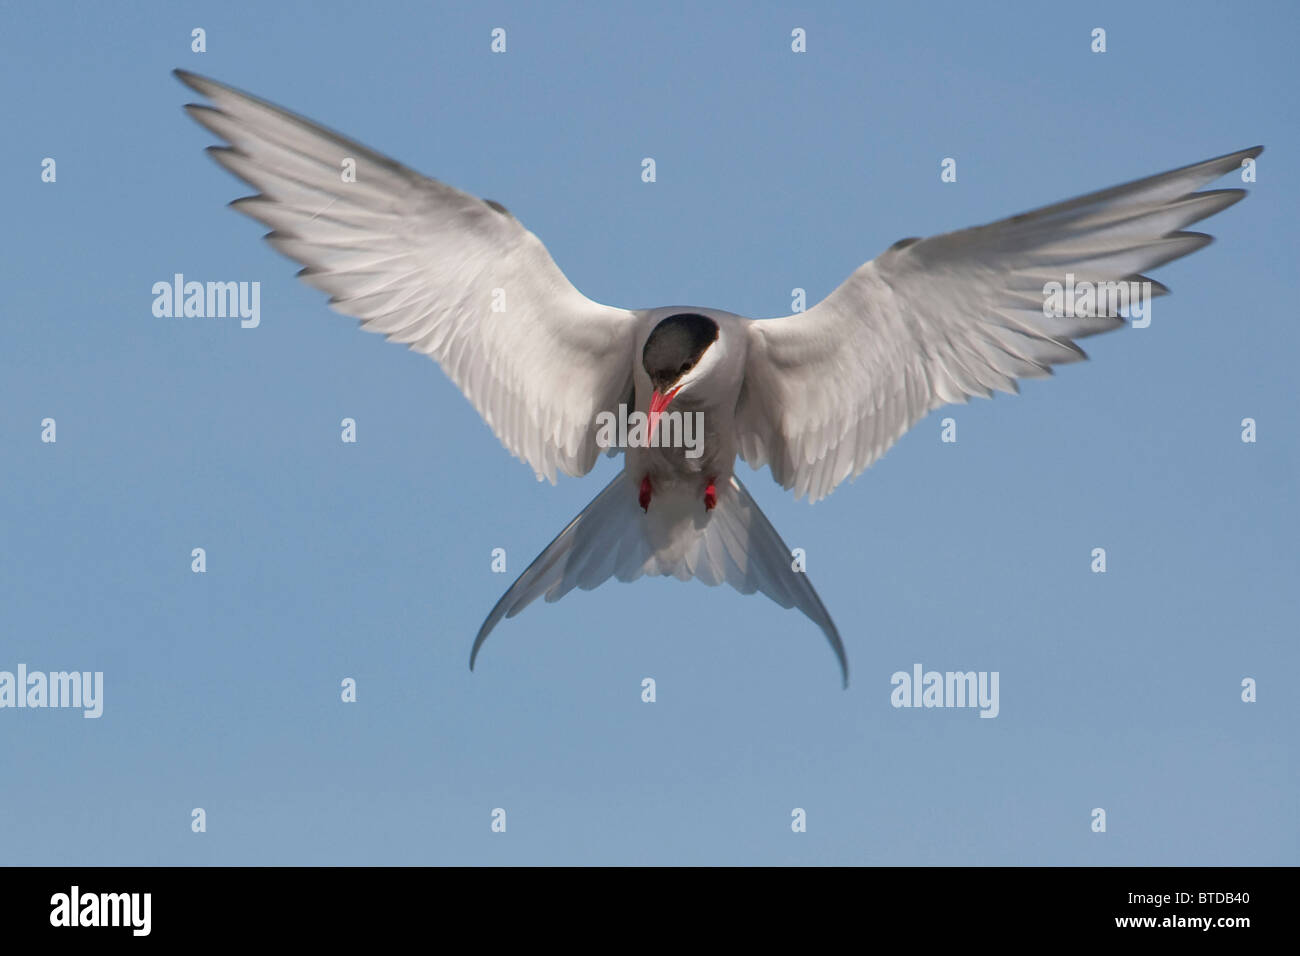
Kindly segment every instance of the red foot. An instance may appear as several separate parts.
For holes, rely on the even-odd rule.
[[[639,493],[639,503],[644,511],[648,511],[648,507],[651,500],[652,492],[652,488],[649,476],[645,475],[642,480]]]
[[[707,512],[713,510],[717,502],[717,494],[715,486],[715,477],[710,477],[704,493],[704,501]]]

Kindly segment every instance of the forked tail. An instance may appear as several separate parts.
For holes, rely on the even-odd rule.
[[[848,683],[848,664],[840,635],[805,572],[793,570],[791,552],[737,478],[720,484],[716,508],[706,512],[701,499],[679,495],[656,496],[645,513],[638,504],[638,489],[626,470],[622,472],[574,519],[528,567],[496,604],[477,634],[470,657],[471,671],[482,644],[501,619],[514,616],[542,595],[549,602],[557,601],[576,587],[592,590],[613,576],[626,583],[644,575],[672,575],[684,580],[696,578],[710,585],[727,583],[745,595],[759,590],[784,608],[796,607],[823,630],[839,662],[845,688]]]

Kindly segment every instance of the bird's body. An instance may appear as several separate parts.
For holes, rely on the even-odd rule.
[[[630,447],[626,451],[627,468],[638,475],[648,475],[656,488],[698,480],[712,475],[724,480],[733,474],[737,451],[734,419],[737,399],[743,378],[748,351],[744,325],[748,320],[719,310],[690,307],[672,307],[641,312],[632,357],[637,411],[648,414],[656,388],[639,357],[644,354],[647,340],[655,329],[677,316],[697,316],[715,324],[719,333],[707,349],[708,372],[699,379],[699,386],[684,390],[673,399],[670,408],[684,416],[697,413],[704,430],[700,456],[691,457],[681,443]],[[659,391],[664,392],[670,383],[665,383]]]
[[[1073,340],[1120,327],[1130,288],[1154,297],[1168,290],[1140,273],[1203,247],[1210,237],[1182,230],[1243,198],[1243,190],[1195,190],[1260,155],[1258,146],[972,229],[897,242],[806,313],[758,321],[715,309],[684,307],[626,310],[593,303],[568,283],[539,240],[499,204],[467,195],[283,109],[194,74],[176,71],[181,80],[214,102],[186,109],[231,145],[211,150],[220,163],[260,191],[231,205],[271,227],[270,244],[303,265],[302,280],[330,294],[334,308],[436,360],[472,402],[508,450],[554,483],[557,473],[586,474],[603,450],[624,454],[624,469],[520,576],[488,616],[473,645],[471,665],[495,624],[542,596],[555,601],[574,588],[592,589],[607,580],[663,574],[762,592],[784,607],[797,607],[823,630],[847,679],[847,659],[838,632],[801,567],[734,474],[737,459],[770,471],[779,484],[815,501],[871,465],[903,432],[940,405],[1017,389],[1017,379],[1050,375],[1052,366],[1086,357]],[[1050,309],[1057,286],[1110,296],[1105,307]],[[609,447],[608,416],[641,415],[623,447]],[[674,415],[699,425],[688,444]]]

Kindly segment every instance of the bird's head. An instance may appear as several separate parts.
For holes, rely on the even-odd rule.
[[[674,400],[707,377],[717,357],[712,347],[719,337],[719,326],[714,320],[697,313],[684,312],[667,316],[655,326],[646,340],[642,354],[642,363],[653,388],[649,411],[649,433],[653,436],[658,419]]]

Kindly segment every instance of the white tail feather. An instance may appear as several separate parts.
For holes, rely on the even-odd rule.
[[[680,488],[656,493],[646,513],[638,504],[638,486],[624,470],[547,546],[503,595],[480,628],[471,653],[471,671],[482,644],[501,619],[514,616],[542,595],[549,602],[557,601],[576,587],[590,591],[614,576],[626,583],[644,575],[672,575],[682,580],[697,579],[711,586],[726,583],[747,595],[758,590],[785,608],[796,607],[823,630],[840,664],[845,687],[848,682],[847,658],[838,631],[805,573],[793,570],[790,550],[736,477],[720,485],[715,509],[706,512],[702,499]]]

